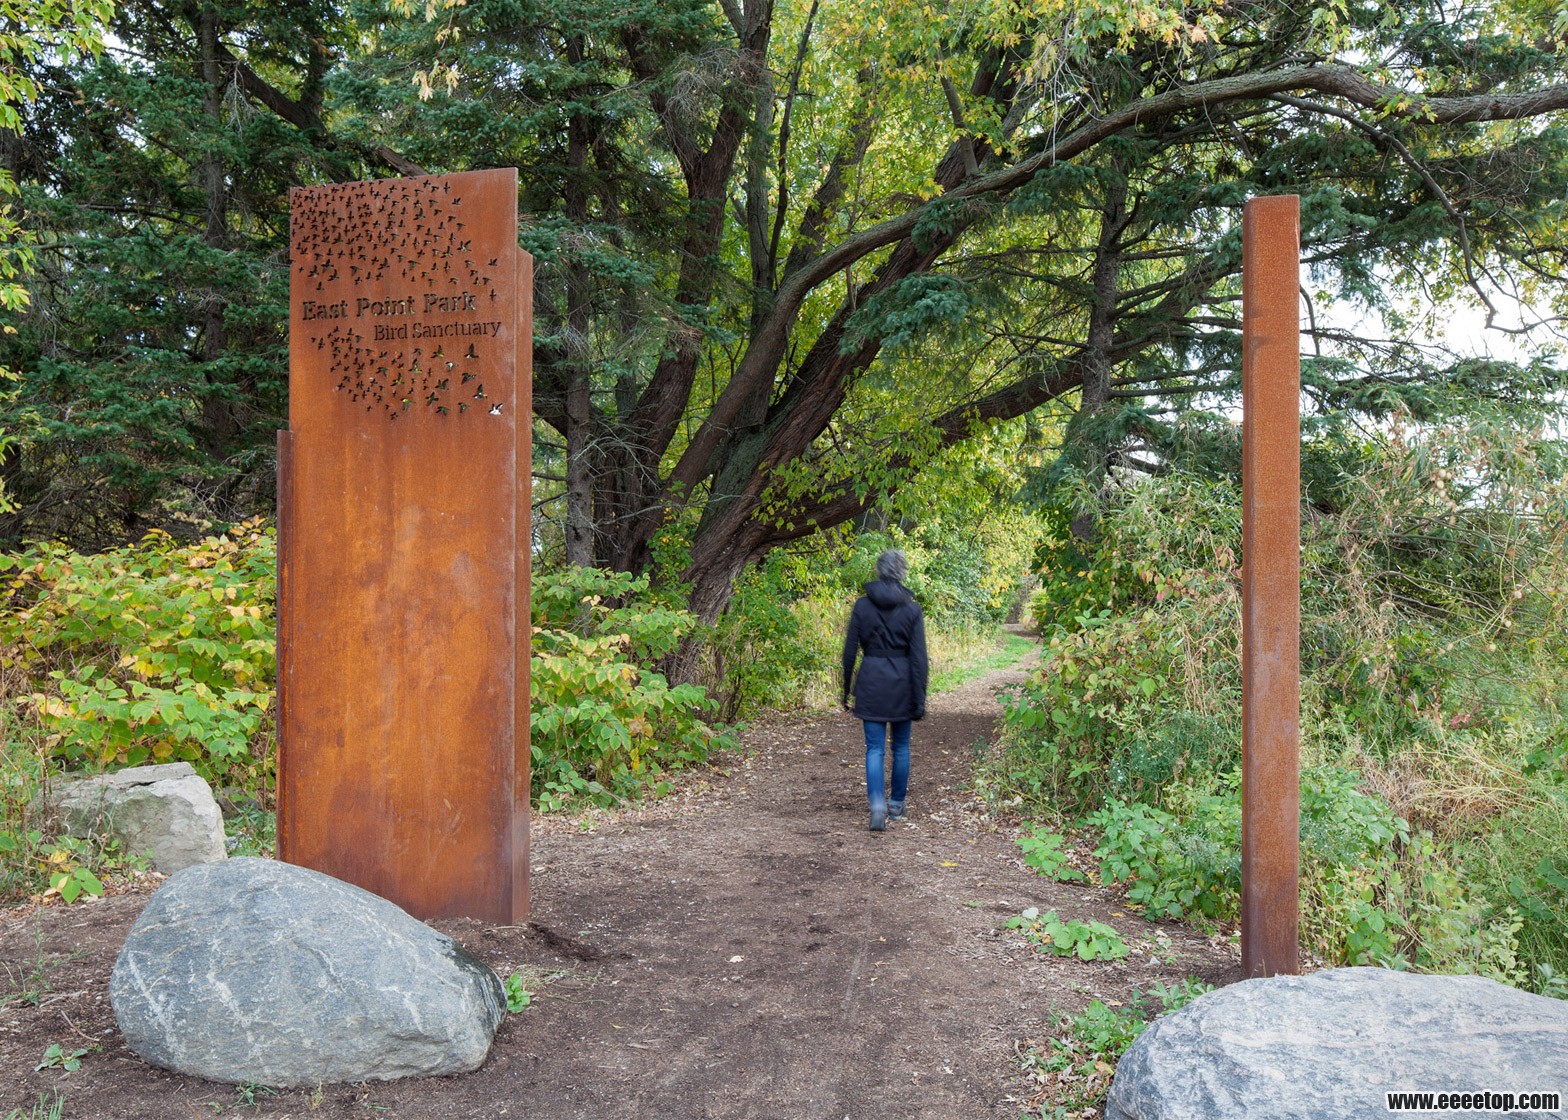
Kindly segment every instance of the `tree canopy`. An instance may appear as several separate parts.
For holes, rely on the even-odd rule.
[[[471,0],[464,4],[133,2],[119,7],[109,50],[95,61],[42,56],[21,62],[39,91],[7,156],[40,237],[29,309],[3,355],[26,379],[3,424],[30,441],[0,466],[21,507],[5,531],[110,538],[180,510],[233,517],[267,500],[270,435],[284,415],[286,188],[296,183],[506,165],[521,169],[524,246],[535,254],[535,493],[566,561],[640,571],[658,563],[690,585],[694,610],[712,618],[740,570],[775,547],[856,519],[993,423],[1057,410],[1056,477],[1091,495],[1113,468],[1146,469],[1226,443],[1216,414],[1239,389],[1239,208],[1257,193],[1299,193],[1308,312],[1304,385],[1324,417],[1433,412],[1482,397],[1522,407],[1551,401],[1560,383],[1546,364],[1459,359],[1430,344],[1411,310],[1467,301],[1516,329],[1524,306],[1554,317],[1564,308],[1565,18],[1536,0],[1388,5],[1029,0],[952,6],[904,2]],[[1355,307],[1369,326],[1349,328],[1329,307]]]

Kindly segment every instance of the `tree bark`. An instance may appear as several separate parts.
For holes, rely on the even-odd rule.
[[[1109,453],[1099,422],[1109,402],[1121,254],[1119,240],[1127,222],[1128,167],[1122,160],[1114,160],[1096,244],[1080,406],[1070,425],[1069,440],[1077,444],[1075,450],[1088,486],[1097,500],[1077,512],[1070,524],[1070,532],[1082,541],[1094,539],[1097,520],[1095,506],[1106,485]]]
[[[593,481],[590,461],[593,426],[591,399],[591,281],[585,260],[588,217],[587,190],[587,161],[592,139],[587,114],[578,109],[568,118],[567,173],[565,180],[565,211],[577,241],[565,256],[567,309],[565,322],[566,500],[566,559],[570,565],[586,567],[594,563]],[[583,39],[575,35],[567,43],[568,60],[575,66],[583,63]]]

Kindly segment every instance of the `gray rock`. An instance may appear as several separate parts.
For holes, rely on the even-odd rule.
[[[1363,1119],[1387,1115],[1385,1092],[1558,1092],[1568,1104],[1568,1003],[1528,993],[1480,977],[1419,975],[1373,968],[1340,968],[1301,976],[1248,980],[1220,989],[1153,1023],[1121,1058],[1109,1096],[1105,1120]],[[1487,1116],[1487,1112],[1445,1112],[1449,1116]],[[1544,1116],[1558,1113],[1517,1111],[1512,1116]]]
[[[124,853],[148,855],[154,868],[166,875],[196,864],[223,860],[226,856],[223,819],[208,783],[186,762],[132,768],[65,784],[52,797],[65,833],[82,837],[101,835],[117,838]]]
[[[110,995],[115,1018],[131,1051],[154,1065],[215,1081],[294,1087],[473,1071],[482,1064],[505,1010],[505,992],[497,974],[451,941],[382,898],[320,873],[270,860],[240,858],[190,868],[171,877],[155,895],[129,933],[111,976]]]

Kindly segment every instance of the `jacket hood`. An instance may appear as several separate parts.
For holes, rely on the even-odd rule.
[[[872,604],[880,609],[889,609],[914,600],[911,594],[900,582],[888,580],[875,580],[864,585],[864,593]]]

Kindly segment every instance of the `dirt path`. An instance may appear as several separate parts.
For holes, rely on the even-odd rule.
[[[0,1011],[0,1113],[36,1105],[40,1092],[63,1091],[66,1117],[163,1120],[237,1111],[273,1117],[576,1118],[859,1120],[881,1117],[1015,1120],[1030,1088],[1019,1075],[1013,1048],[1095,997],[1124,1000],[1132,988],[1194,975],[1219,983],[1237,975],[1234,956],[1181,926],[1160,927],[1172,943],[1150,964],[1154,927],[1119,909],[1108,892],[1051,883],[1020,866],[1008,831],[986,820],[964,789],[977,748],[991,739],[998,710],[993,693],[1022,674],[1003,670],[934,700],[915,736],[909,823],[867,832],[859,722],[843,715],[753,730],[730,773],[690,786],[683,794],[581,830],[553,821],[535,831],[533,923],[522,928],[438,923],[504,974],[519,967],[550,976],[532,1007],[502,1024],[485,1067],[468,1076],[256,1095],[151,1069],[129,1054],[114,1031],[105,989],[115,953],[146,897],[131,896],[8,918],[0,928],[0,957],[15,989],[29,987],[41,955],[51,989],[37,1006],[14,1000]],[[1094,963],[1038,957],[1000,925],[1029,904],[1109,921],[1136,947],[1124,962]],[[50,1041],[85,1048],[96,1043],[75,1074],[32,1070]]]

